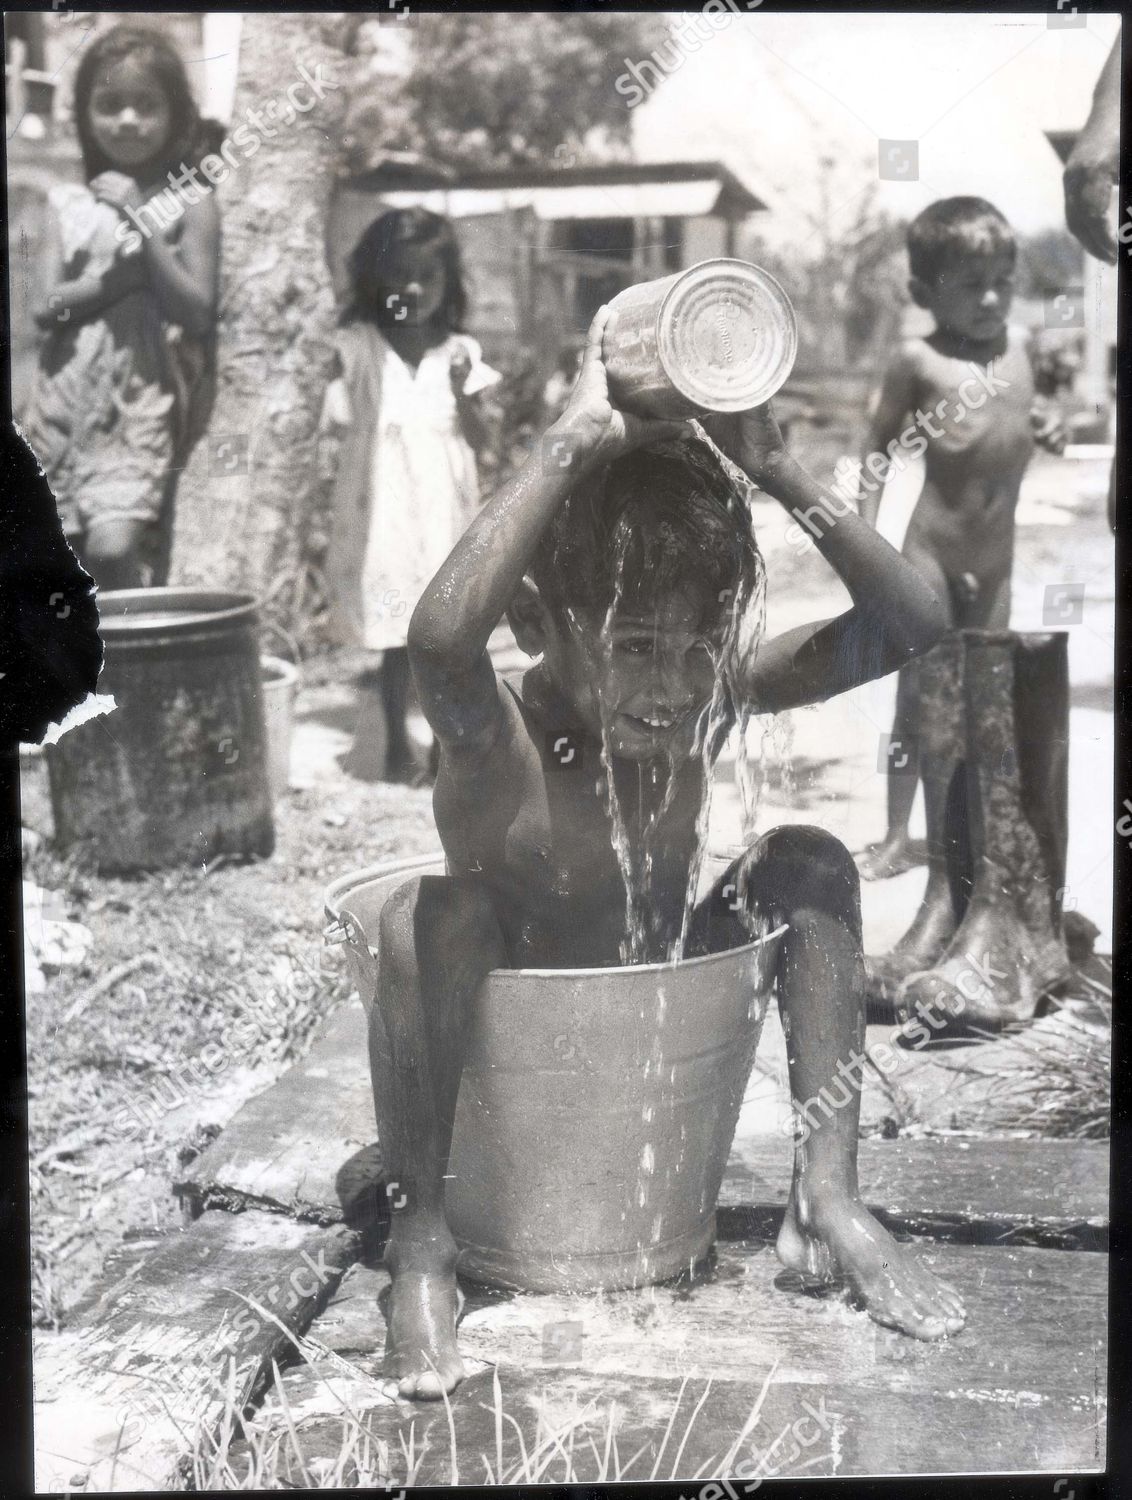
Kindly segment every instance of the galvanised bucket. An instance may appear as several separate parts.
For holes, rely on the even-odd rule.
[[[473,1280],[516,1290],[578,1292],[640,1285],[676,1276],[703,1256],[714,1239],[716,1201],[767,1006],[782,928],[767,938],[723,953],[672,964],[586,970],[494,970],[477,992],[458,1102],[446,1194],[447,1219],[460,1248],[459,1271]],[[353,972],[382,1046],[383,1030],[375,1005],[378,917],[388,895],[414,876],[445,874],[442,855],[348,874],[327,890],[327,917],[345,926]]]
[[[260,658],[262,695],[264,710],[268,775],[272,796],[276,800],[286,795],[289,783],[291,744],[293,733],[294,703],[299,681],[299,671],[295,665],[283,659],[265,655]]]

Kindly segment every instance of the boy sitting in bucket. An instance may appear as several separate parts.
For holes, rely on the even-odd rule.
[[[608,967],[626,963],[626,894],[604,766],[610,766],[630,858],[648,841],[649,906],[630,961],[663,961],[678,952],[710,768],[737,717],[813,704],[890,672],[934,644],[946,624],[941,603],[909,564],[856,514],[845,514],[818,544],[855,601],[843,616],[796,629],[744,653],[742,621],[761,567],[742,487],[688,424],[638,419],[611,404],[601,350],[609,313],[602,308],[589,330],[581,373],[567,407],[523,470],[483,508],[418,602],[407,643],[422,708],[441,748],[433,805],[449,874],[416,878],[394,892],[381,913],[377,1001],[389,1054],[370,1048],[378,1122],[387,1178],[413,1186],[393,1217],[385,1259],[392,1278],[385,1366],[401,1397],[438,1398],[465,1374],[457,1346],[456,1246],[445,1219],[444,1189],[470,1006],[483,977],[494,968]],[[761,837],[692,912],[682,952],[690,957],[743,945],[773,924],[786,924],[775,980],[787,1043],[793,1099],[815,1098],[864,1045],[864,975],[857,872],[844,846],[817,827],[784,827]],[[859,1198],[856,1167],[859,1097],[850,1089],[847,1104],[798,1138],[793,1184],[776,1251],[785,1265],[809,1279],[840,1284],[879,1322],[928,1340],[957,1332],[964,1324],[962,1301],[874,1219]],[[800,510],[822,501],[823,491],[787,452],[769,407],[702,421],[718,450],[782,505]],[[538,659],[517,688],[496,678],[487,642],[505,612],[522,649]]]

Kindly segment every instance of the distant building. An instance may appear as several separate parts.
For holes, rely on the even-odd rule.
[[[739,230],[767,207],[731,170],[716,161],[576,165],[571,161],[545,167],[463,173],[456,179],[405,158],[390,157],[368,172],[340,184],[328,234],[328,254],[337,290],[344,291],[346,257],[364,227],[385,207],[422,206],[447,215],[455,221],[472,290],[469,329],[480,339],[491,358],[531,348],[549,369],[563,346],[580,340],[597,307],[626,286],[684,269],[706,258],[735,254]]]

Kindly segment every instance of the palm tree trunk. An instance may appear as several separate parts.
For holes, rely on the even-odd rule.
[[[200,440],[181,476],[177,499],[171,581],[243,589],[264,600],[268,616],[292,626],[307,537],[318,498],[317,424],[331,368],[335,309],[323,243],[327,210],[341,150],[340,123],[345,104],[345,59],[337,44],[343,31],[341,16],[252,11],[244,14],[232,134],[243,124],[262,144],[235,169],[220,190],[223,238],[216,397],[207,434]],[[287,104],[287,90],[305,76],[322,82],[322,97],[302,83],[291,97],[303,104],[314,94],[316,102],[301,114]],[[237,156],[248,150],[246,134],[234,141]]]

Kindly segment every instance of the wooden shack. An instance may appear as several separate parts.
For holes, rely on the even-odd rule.
[[[511,365],[526,351],[548,372],[563,349],[577,344],[600,303],[632,283],[677,271],[710,257],[735,254],[739,227],[767,206],[726,167],[717,161],[577,165],[570,158],[559,165],[462,174],[457,180],[434,168],[391,155],[364,174],[341,182],[328,229],[328,257],[337,291],[345,291],[345,260],[364,227],[386,207],[421,206],[446,215],[456,223],[471,292],[469,330],[481,341],[490,360]]]

